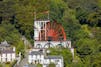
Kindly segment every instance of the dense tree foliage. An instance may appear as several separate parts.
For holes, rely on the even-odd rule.
[[[22,53],[25,51],[20,49],[24,49],[22,40],[21,42],[21,36],[24,35],[32,42],[33,42],[33,26],[35,14],[36,12],[36,19],[47,19],[47,12],[49,12],[49,16],[51,21],[56,20],[63,25],[64,28],[67,36],[67,39],[70,39],[72,42],[72,46],[75,47],[76,51],[75,50],[76,60],[77,58],[76,62],[71,62],[71,59],[66,57],[70,57],[69,53],[64,50],[64,52],[59,51],[63,54],[66,65],[65,67],[100,67],[101,65],[101,58],[100,60],[101,54],[101,0],[3,0],[1,1],[0,2],[0,42],[6,40],[11,44],[16,46],[18,51],[21,51]],[[58,54],[58,52],[56,51],[57,53],[55,54]],[[75,58],[74,59],[75,61]],[[71,63],[68,63],[69,62]]]

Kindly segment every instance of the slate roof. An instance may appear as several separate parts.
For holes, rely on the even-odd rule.
[[[9,44],[8,44],[6,40],[3,42],[1,42],[0,47],[9,47],[11,45]]]
[[[28,54],[30,55],[43,55],[43,52],[41,51],[32,51],[32,52]]]
[[[31,64],[27,67],[37,67],[37,66],[33,64],[32,66]]]
[[[46,56],[45,59],[63,59],[63,57],[61,56]]]
[[[1,54],[6,53],[16,53],[11,49],[6,49],[8,50],[3,50],[2,49]]]

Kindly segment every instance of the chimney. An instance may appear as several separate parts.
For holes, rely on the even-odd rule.
[[[13,51],[15,52],[15,47],[13,47]]]

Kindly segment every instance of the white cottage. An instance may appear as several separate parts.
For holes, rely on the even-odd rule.
[[[13,62],[16,58],[15,59],[16,56],[15,51],[11,50],[12,49],[9,49],[1,51],[0,56],[0,62]]]
[[[64,67],[63,61],[63,57],[61,56],[47,56],[43,59],[45,59],[44,62],[44,66],[42,67],[47,67],[50,63],[54,63],[56,66],[57,67]]]
[[[53,63],[57,66],[55,67],[64,67],[63,58],[62,56],[48,56],[43,52],[45,51],[31,51],[28,56],[28,63],[31,64],[31,63],[34,64],[38,64],[38,63],[43,65],[43,67],[47,67],[49,64]]]
[[[44,56],[43,52],[41,51],[33,51],[29,53],[28,60],[29,63],[34,63],[35,64],[39,63],[43,64]]]
[[[1,42],[0,47],[0,62],[13,62],[16,58],[15,47],[11,48],[10,45],[11,44],[8,44],[6,40],[3,42]]]

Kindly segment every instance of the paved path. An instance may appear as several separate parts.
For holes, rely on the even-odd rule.
[[[22,67],[27,64],[28,64],[28,51],[27,53],[26,51],[25,56],[20,62],[19,65],[15,66],[18,67]]]
[[[28,50],[26,49],[26,45],[31,45],[31,43],[24,37],[26,36],[22,36],[22,40],[24,41],[25,49],[25,57],[20,61],[19,65],[14,66],[17,67],[22,67],[27,64],[28,64]]]
[[[24,45],[31,45],[31,44],[24,35],[23,37],[22,35],[22,40],[24,41]]]

